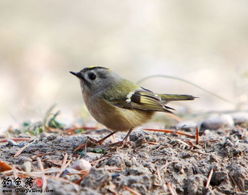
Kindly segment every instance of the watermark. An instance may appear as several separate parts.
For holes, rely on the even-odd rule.
[[[32,192],[38,192],[42,193],[42,191],[43,182],[42,178],[35,178],[35,179],[31,177],[23,178],[18,177],[14,178],[10,177],[3,177],[0,186],[0,192],[6,193],[13,192],[21,192],[25,193]],[[44,192],[53,192],[53,190],[45,190]]]

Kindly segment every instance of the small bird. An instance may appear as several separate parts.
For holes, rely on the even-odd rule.
[[[152,117],[155,112],[163,112],[172,113],[173,108],[166,106],[167,103],[171,101],[194,100],[196,97],[189,95],[165,94],[157,94],[134,83],[128,80],[123,78],[111,70],[107,68],[99,66],[92,67],[87,67],[78,72],[69,72],[79,78],[81,86],[84,101],[90,113],[97,121],[113,131],[110,134],[100,140],[96,141],[98,144],[102,144],[104,140],[119,131],[129,131],[121,143],[123,144],[126,140],[134,128],[148,121]]]

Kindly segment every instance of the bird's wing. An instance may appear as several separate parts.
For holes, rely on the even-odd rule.
[[[133,92],[133,93],[131,92],[126,100],[128,102],[130,102],[131,106],[136,109],[152,111],[171,112],[170,110],[174,110],[174,109],[167,106],[165,104],[159,96],[155,94],[151,91],[144,88],[142,88]]]
[[[167,112],[171,113],[171,111],[169,111],[174,109],[167,106],[166,106],[164,101],[159,96],[155,94],[151,91],[144,88],[140,88],[134,84],[127,83],[130,85],[124,85],[130,87],[127,89],[122,89],[116,86],[105,91],[103,96],[105,100],[114,105],[118,107],[129,109],[134,109],[148,111],[156,111]]]

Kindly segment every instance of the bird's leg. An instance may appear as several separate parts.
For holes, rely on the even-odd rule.
[[[100,145],[109,137],[116,133],[116,131],[114,131],[112,132],[103,138],[99,140],[96,140],[90,137],[88,137],[86,143],[82,144],[81,144],[73,151],[75,152],[86,147],[88,145],[93,145],[91,144],[96,145]]]
[[[129,130],[127,134],[122,141],[116,142],[110,145],[111,146],[113,146],[118,145],[123,146],[127,143],[127,139],[133,130],[133,128]]]
[[[114,131],[112,132],[108,135],[101,139],[97,141],[97,144],[101,145],[106,139],[116,133],[116,131]]]

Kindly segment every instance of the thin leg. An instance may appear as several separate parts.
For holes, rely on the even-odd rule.
[[[100,145],[109,137],[116,133],[116,131],[114,131],[112,132],[103,138],[99,140],[96,140],[92,138],[88,137],[89,140],[91,144],[92,144],[92,143],[96,145]],[[74,148],[74,152],[75,152],[86,147],[88,143],[84,143],[86,144],[80,144],[75,150]]]
[[[96,142],[101,145],[106,139],[116,133],[116,131],[111,132],[109,135],[108,135],[101,139]]]
[[[119,145],[124,146],[125,145],[127,141],[126,141],[129,136],[133,130],[134,129],[130,129],[127,134],[122,141],[116,142],[110,145],[111,146]]]
[[[125,142],[133,130],[134,129],[130,129],[125,137],[124,136],[123,142]]]

